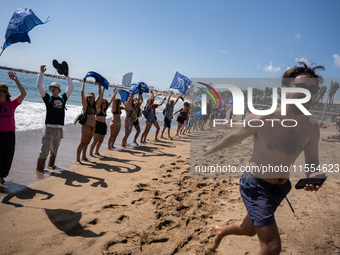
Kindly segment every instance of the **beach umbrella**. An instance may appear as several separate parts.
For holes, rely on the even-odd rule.
[[[45,22],[43,22],[35,15],[31,9],[27,8],[18,8],[14,13],[8,25],[5,36],[6,41],[2,47],[2,52],[1,50],[0,56],[5,49],[12,44],[19,42],[31,42],[29,36],[28,37],[28,32],[36,26],[42,24],[44,24],[48,22],[48,17]]]
[[[89,71],[86,75],[84,79],[86,80],[87,77],[91,77],[95,79],[96,83],[99,82],[99,84],[107,89],[108,89],[109,85],[109,83],[104,77],[97,73],[93,71]]]

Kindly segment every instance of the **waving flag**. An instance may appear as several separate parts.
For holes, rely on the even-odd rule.
[[[121,101],[121,102],[125,102],[128,98],[130,94],[128,91],[122,89],[118,89],[119,95],[120,93]]]
[[[198,96],[193,99],[198,102],[199,102],[200,105],[201,103],[201,95]]]
[[[92,71],[91,71],[87,73],[84,79],[86,80],[87,77],[93,77],[95,79],[96,83],[99,82],[101,86],[105,87],[107,90],[109,86],[109,83],[104,77],[97,73]]]
[[[8,25],[5,36],[6,41],[5,42],[2,48],[2,53],[1,51],[0,56],[5,49],[12,44],[19,42],[31,42],[29,36],[28,37],[28,32],[36,26],[42,24],[44,24],[48,22],[48,17],[45,22],[43,22],[35,15],[31,9],[27,8],[18,8],[14,13]]]
[[[187,77],[177,72],[176,73],[171,85],[170,84],[170,88],[176,89],[180,92],[184,94],[185,94],[191,83],[191,80]]]
[[[130,93],[134,94],[138,94],[149,93],[149,89],[146,83],[142,82],[137,82],[139,83],[135,83],[130,87],[129,92]]]

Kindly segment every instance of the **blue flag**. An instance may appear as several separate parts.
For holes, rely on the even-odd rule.
[[[99,82],[101,86],[105,87],[107,90],[109,86],[109,83],[104,77],[97,73],[92,71],[91,71],[87,73],[84,79],[86,80],[87,77],[93,77],[95,79],[96,83]]]
[[[201,103],[201,95],[200,95],[195,98],[193,99],[198,102],[199,102],[200,105]]]
[[[140,94],[140,95],[144,93],[149,93],[149,89],[146,83],[142,82],[140,82],[136,83],[132,84],[132,85],[129,90],[130,93],[135,94]]]
[[[118,89],[119,95],[120,93],[121,101],[121,102],[125,102],[128,98],[130,94],[128,91],[122,89]]]
[[[230,98],[228,102],[228,105],[233,105],[233,98]]]
[[[176,89],[180,92],[184,94],[185,94],[191,83],[191,80],[187,77],[177,72],[176,73],[171,85],[170,84],[170,88]]]
[[[31,9],[27,8],[18,8],[14,13],[8,25],[5,36],[6,41],[5,42],[2,48],[3,50],[12,44],[19,42],[31,42],[29,36],[28,37],[28,32],[36,26],[42,24],[44,24],[48,22],[48,17],[45,22],[43,22],[35,15]]]

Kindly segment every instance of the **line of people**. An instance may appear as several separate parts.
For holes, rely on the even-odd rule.
[[[99,150],[107,133],[107,127],[106,123],[107,111],[111,104],[112,118],[110,125],[110,132],[108,140],[108,150],[115,149],[114,145],[121,128],[121,115],[123,110],[127,111],[124,121],[124,135],[122,141],[122,147],[126,147],[128,138],[134,126],[136,133],[132,142],[138,146],[137,140],[141,132],[139,122],[139,118],[144,115],[146,122],[145,128],[140,139],[141,144],[147,143],[147,137],[152,126],[156,127],[155,139],[157,142],[160,129],[155,110],[167,100],[165,108],[163,112],[164,116],[164,126],[159,137],[165,139],[164,134],[168,128],[167,138],[174,139],[170,136],[171,122],[174,115],[180,113],[177,119],[178,125],[176,137],[181,135],[181,128],[190,116],[189,112],[190,106],[188,102],[184,102],[184,107],[174,113],[174,107],[182,96],[178,96],[175,101],[172,98],[173,93],[172,91],[167,99],[165,96],[160,104],[155,103],[155,97],[160,95],[150,91],[150,97],[147,101],[145,108],[141,110],[143,99],[141,94],[136,99],[132,93],[122,105],[121,98],[116,98],[118,90],[113,87],[113,96],[109,101],[103,98],[105,89],[98,82],[98,96],[96,99],[94,93],[90,92],[85,97],[85,78],[81,88],[81,99],[83,112],[86,116],[86,121],[81,127],[81,139],[76,151],[76,162],[81,165],[83,161],[87,161],[87,149],[93,137],[89,155],[93,157],[100,156]],[[48,88],[52,95],[45,91],[43,83],[44,74],[46,70],[46,65],[41,65],[37,83],[37,88],[45,104],[46,109],[45,124],[42,135],[42,140],[36,167],[37,172],[44,172],[47,158],[50,157],[47,166],[55,170],[56,166],[55,163],[60,142],[63,137],[63,129],[65,118],[66,103],[73,91],[74,87],[69,74],[68,64],[64,61],[60,65],[57,61],[53,61],[53,65],[57,70],[60,75],[64,75],[68,86],[63,94],[60,95],[61,91],[61,85],[57,82],[52,82]],[[27,93],[14,72],[10,71],[8,75],[17,85],[21,94],[11,101],[11,96],[8,91],[8,86],[4,84],[0,84],[0,175],[0,186],[4,186],[4,178],[8,176],[13,159],[15,147],[15,122],[14,113],[16,108],[24,99]]]

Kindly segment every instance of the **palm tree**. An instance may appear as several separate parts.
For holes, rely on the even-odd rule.
[[[322,86],[319,91],[316,97],[316,101],[317,107],[318,108],[320,103],[320,101],[322,105],[323,98],[326,92],[327,92],[327,88],[326,86]]]
[[[334,82],[331,82],[331,86],[329,92],[328,101],[328,105],[327,109],[328,107],[327,112],[329,109],[333,104],[334,96],[335,94],[339,88],[340,87],[338,82],[332,83]]]

